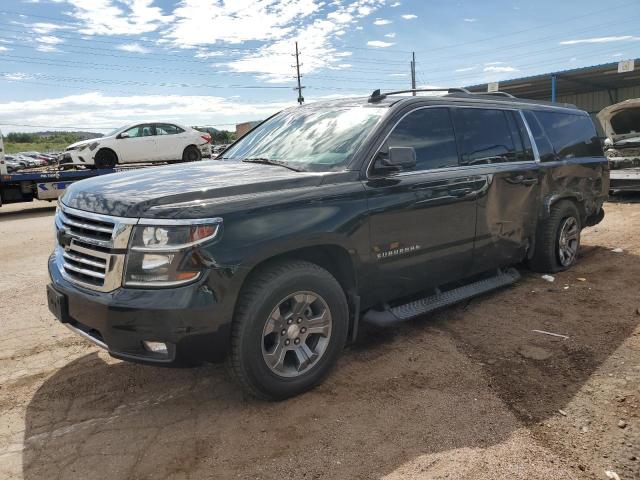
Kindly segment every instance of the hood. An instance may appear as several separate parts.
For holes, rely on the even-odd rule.
[[[202,211],[197,207],[198,203],[210,200],[249,194],[253,195],[295,188],[305,188],[320,185],[325,173],[296,172],[283,167],[248,163],[206,160],[201,162],[146,168],[138,170],[104,175],[80,181],[70,185],[61,200],[67,206],[86,211],[124,217],[140,217],[157,215],[146,215],[150,209],[161,210],[160,206],[177,204],[192,205],[179,212],[181,218],[197,218],[202,216]]]
[[[79,141],[68,146],[65,150],[71,150],[76,149],[82,146],[90,144],[103,139],[107,137],[99,137],[101,138],[96,138],[85,140]]]
[[[633,136],[640,136],[640,98],[626,100],[604,108],[596,115],[601,124],[606,136],[614,142],[618,139],[627,138],[630,133]],[[613,119],[622,113],[622,117],[626,115],[630,118],[625,122],[617,122],[623,124],[624,130],[620,130],[620,124],[616,130],[616,120]],[[632,119],[630,115],[632,111],[639,111]],[[637,134],[632,132],[638,132]]]

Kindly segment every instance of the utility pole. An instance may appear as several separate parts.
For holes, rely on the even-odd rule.
[[[416,88],[416,81],[415,56],[415,52],[412,52],[411,69],[411,75],[412,89],[415,90]],[[411,95],[416,96],[416,92],[414,90]]]
[[[297,100],[300,105],[302,105],[304,101],[304,97],[302,95],[302,89],[306,87],[301,86],[301,80],[300,67],[301,65],[299,61],[299,56],[298,43],[296,40],[295,45],[295,49],[296,65],[295,65],[297,76],[296,74],[297,80],[297,86],[293,89],[298,91],[298,96]]]

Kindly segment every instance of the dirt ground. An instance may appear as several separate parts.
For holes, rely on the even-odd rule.
[[[606,205],[607,216],[601,225],[585,230],[579,264],[550,283],[523,269],[523,279],[512,287],[389,330],[365,327],[357,343],[347,349],[332,377],[314,391],[281,403],[266,403],[245,397],[227,379],[220,364],[179,371],[120,362],[68,332],[46,309],[46,261],[53,244],[52,208],[45,203],[1,207],[0,221],[0,478],[49,479],[191,478],[342,479],[607,479],[606,471],[613,471],[623,480],[640,478],[640,196],[629,196]],[[542,330],[568,336],[563,338],[532,332]]]

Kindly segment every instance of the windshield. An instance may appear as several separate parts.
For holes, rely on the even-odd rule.
[[[127,126],[122,126],[124,127],[120,127],[110,132],[105,135],[107,137],[112,136],[119,132],[121,130],[125,128]]]
[[[372,128],[387,110],[382,108],[360,107],[347,107],[343,108],[295,108],[281,112],[254,129],[231,148],[225,152],[224,159],[233,159],[242,160],[259,159],[290,165],[300,170],[315,171],[325,171],[341,169],[349,162]]]

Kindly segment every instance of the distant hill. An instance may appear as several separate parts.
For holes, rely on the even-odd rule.
[[[80,131],[43,131],[41,132],[34,132],[33,135],[44,138],[56,137],[62,135],[68,134],[73,135],[77,138],[77,141],[86,140],[94,138],[99,138],[104,136],[100,133]]]

